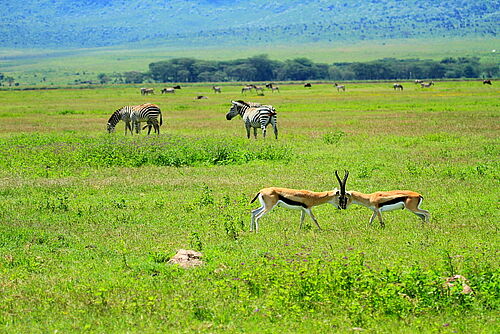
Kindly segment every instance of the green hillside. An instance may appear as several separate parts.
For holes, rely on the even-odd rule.
[[[181,0],[164,1],[160,0],[147,1],[127,0],[86,0],[77,2],[68,0],[28,0],[23,2],[13,1],[4,3],[0,12],[0,45],[11,48],[42,48],[95,47],[144,42],[154,45],[184,46],[217,45],[238,45],[286,42],[354,41],[358,40],[445,37],[496,37],[500,15],[498,1],[473,2],[462,0],[447,1],[417,0],[403,1],[385,0],[337,0],[329,1],[317,0],[309,1],[289,0],[285,1],[249,0],[243,1],[207,0],[203,1]]]

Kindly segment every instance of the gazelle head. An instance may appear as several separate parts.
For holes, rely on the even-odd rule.
[[[229,120],[230,120],[239,114],[240,109],[245,105],[247,105],[244,101],[240,100],[236,101],[231,101],[232,105],[229,111],[226,115],[226,119]]]
[[[348,171],[345,171],[344,177],[342,181],[339,176],[337,171],[335,171],[335,174],[339,183],[340,187],[339,205],[341,209],[346,209],[347,207],[347,203],[348,199],[346,193],[346,183],[349,173]]]

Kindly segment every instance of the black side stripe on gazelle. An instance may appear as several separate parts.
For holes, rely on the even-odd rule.
[[[406,202],[407,198],[408,197],[404,196],[402,197],[398,197],[385,202],[380,203],[379,206],[380,207],[396,204],[402,202]],[[404,210],[404,205],[403,208]]]
[[[292,206],[298,206],[306,208],[308,207],[303,203],[295,201],[291,199],[285,197],[281,195],[278,195],[279,200],[280,200],[285,203]]]

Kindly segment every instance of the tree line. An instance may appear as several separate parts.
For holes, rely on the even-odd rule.
[[[248,58],[226,61],[202,60],[191,58],[178,58],[150,63],[148,72],[124,72],[121,79],[127,83],[141,83],[146,81],[161,82],[214,82],[247,81],[295,81],[318,80],[386,80],[437,79],[458,78],[488,78],[497,77],[499,70],[498,64],[487,64],[481,63],[479,57],[448,57],[439,61],[433,60],[387,58],[366,62],[348,62],[328,64],[314,62],[306,58],[298,58],[282,61],[272,60],[266,55],[259,55]]]

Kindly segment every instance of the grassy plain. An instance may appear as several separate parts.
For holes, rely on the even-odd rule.
[[[214,94],[208,85],[187,85],[173,95],[140,96],[138,87],[117,86],[94,89],[67,89],[36,91],[0,91],[0,331],[9,333],[30,332],[235,332],[275,333],[350,332],[362,329],[370,333],[498,333],[499,121],[499,87],[483,85],[479,82],[440,82],[426,91],[408,82],[401,93],[386,83],[349,83],[346,92],[337,92],[331,84],[315,85],[309,90],[298,84],[280,84],[281,93],[241,96],[239,85],[222,85],[222,94]],[[368,224],[369,210],[360,206],[341,211],[327,205],[313,209],[324,231],[319,231],[310,223],[299,231],[299,212],[278,208],[261,220],[259,234],[248,233],[252,197],[264,186],[278,186],[321,191],[337,187],[334,170],[350,170],[348,189],[366,192],[408,188],[424,195],[423,207],[432,213],[431,223],[423,225],[417,217],[406,211],[385,213],[386,228]],[[113,136],[105,133],[106,119],[121,105],[155,102],[163,109],[164,121],[161,137],[124,137],[122,123]],[[224,120],[232,98],[273,104],[278,111],[279,140],[270,137],[246,140],[241,119]],[[186,270],[165,263],[180,248],[201,250],[206,265]],[[462,286],[445,287],[445,278],[458,274],[465,277],[475,293],[462,295]],[[209,99],[195,100],[195,95],[206,95]]]
[[[138,71],[145,72],[149,70],[148,65],[152,62],[181,57],[189,57],[208,60],[231,60],[263,54],[268,54],[271,59],[282,60],[305,57],[317,62],[330,64],[338,62],[368,61],[390,57],[401,59],[415,58],[439,60],[448,57],[480,57],[483,63],[498,63],[498,52],[491,51],[498,48],[498,39],[493,38],[471,39],[436,39],[375,40],[355,42],[321,42],[304,45],[283,45],[269,44],[220,48],[216,47],[183,48],[161,45],[144,43],[102,48],[60,50],[30,49],[10,49],[0,48],[0,72],[13,77],[23,85],[51,85],[72,84],[76,80],[96,80],[98,73],[110,74],[114,72]]]

